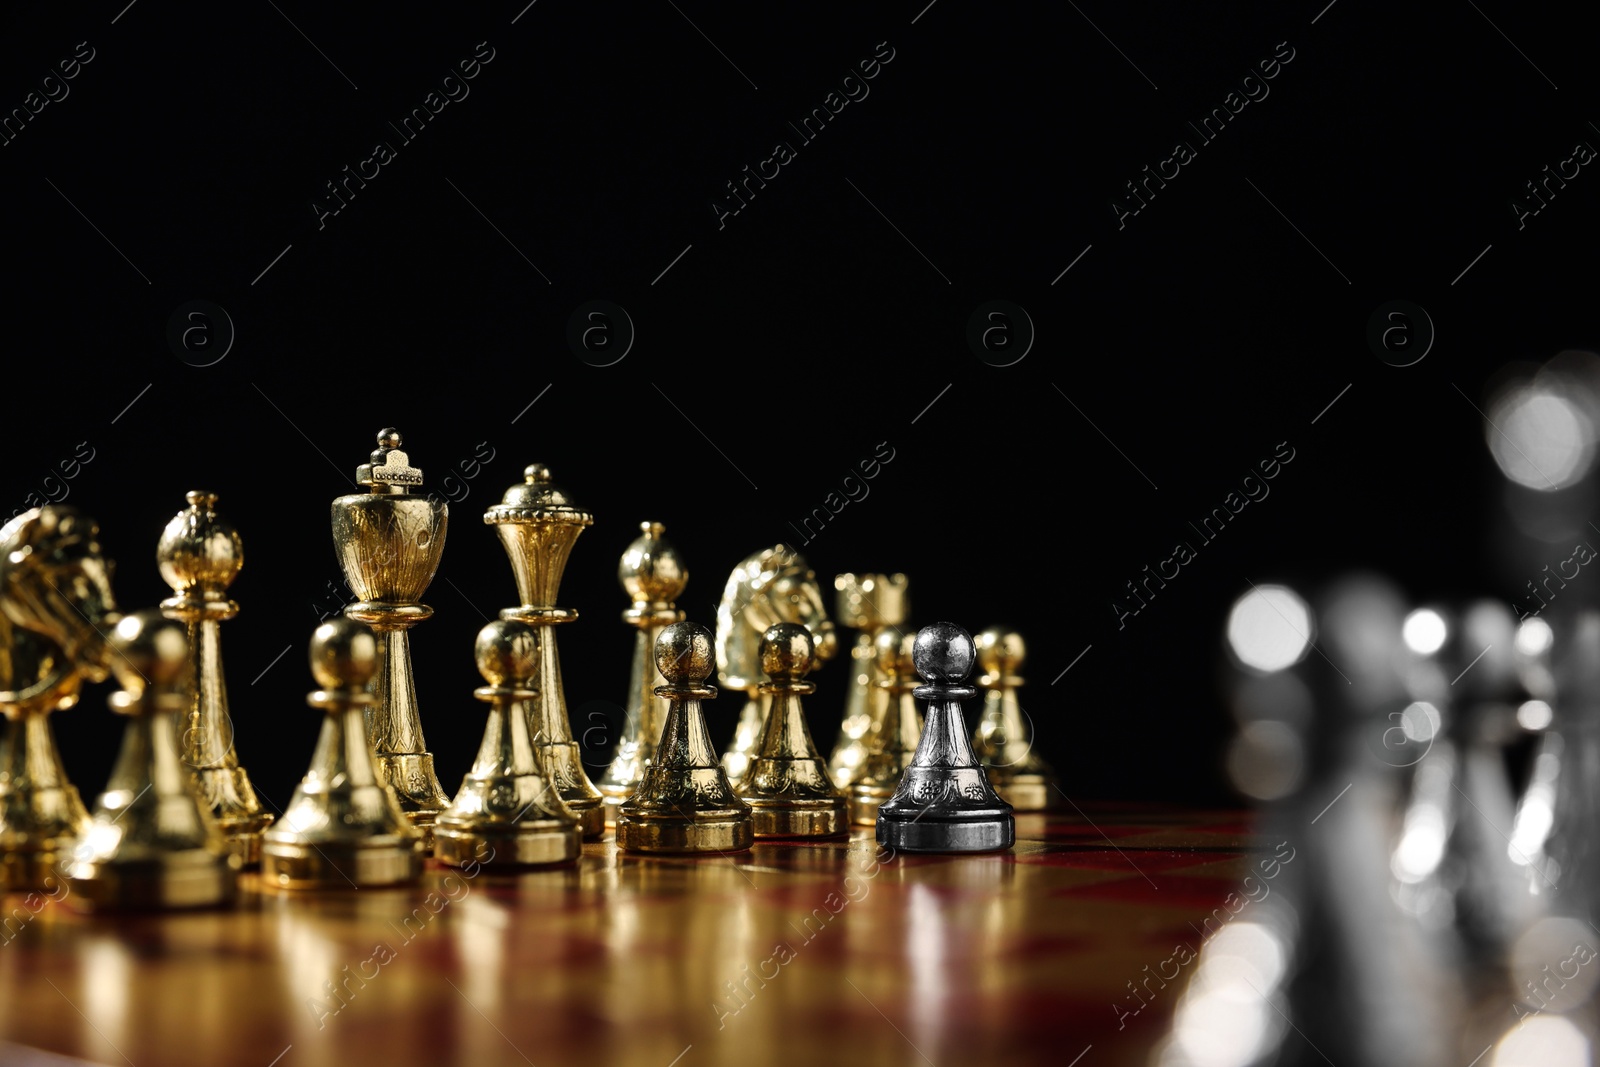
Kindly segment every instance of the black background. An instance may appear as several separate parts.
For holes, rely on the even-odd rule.
[[[1220,697],[1221,629],[1230,602],[1253,582],[1312,583],[1355,563],[1387,569],[1415,595],[1515,594],[1530,576],[1499,547],[1504,493],[1483,444],[1484,383],[1504,363],[1593,345],[1595,178],[1587,168],[1519,232],[1510,200],[1582,139],[1598,145],[1592,52],[1565,9],[1489,4],[1073,4],[789,5],[506,3],[463,12],[407,3],[369,10],[121,1],[40,12],[14,5],[0,22],[0,108],[9,113],[83,40],[95,57],[0,153],[5,318],[3,514],[62,485],[45,480],[86,441],[95,457],[67,484],[67,502],[99,518],[124,610],[167,595],[153,561],[156,537],[189,488],[210,487],[245,539],[247,566],[231,590],[244,611],[223,633],[239,755],[273,805],[284,804],[313,746],[304,644],[338,581],[327,516],[383,425],[397,425],[432,488],[487,443],[495,458],[454,488],[452,532],[413,647],[425,729],[447,790],[459,784],[483,725],[470,649],[474,631],[515,597],[506,558],[480,514],[537,459],[598,519],[571,556],[560,599],[584,617],[560,633],[569,706],[596,776],[616,735],[632,640],[614,569],[642,519],[662,520],[692,573],[681,607],[709,626],[728,569],[755,548],[795,538],[792,526],[885,441],[895,458],[802,551],[824,582],[844,569],[909,573],[915,622],[1011,623],[1030,643],[1024,704],[1071,797],[1228,799],[1218,758],[1232,728]],[[1296,457],[1194,562],[1120,630],[1111,601],[1283,443]],[[1110,202],[1282,43],[1295,55],[1217,139],[1120,230]],[[482,43],[495,58],[322,229],[314,201]],[[119,732],[98,688],[55,722],[68,769],[87,796],[103,783]],[[1389,367],[1366,344],[1368,315],[1394,298],[1425,306],[1438,338],[1422,363]],[[988,366],[966,344],[968,316],[991,298],[1026,307],[1038,339],[1015,366]],[[568,316],[594,298],[626,307],[638,339],[617,365],[590,367],[565,342]],[[225,359],[196,368],[168,347],[168,319],[191,299],[221,305],[238,333]],[[788,130],[882,42],[894,56],[811,144]],[[719,230],[710,202],[783,138],[798,158]],[[844,700],[845,669],[835,661],[808,706],[818,743],[830,748]],[[717,743],[729,736],[738,698],[710,705]]]

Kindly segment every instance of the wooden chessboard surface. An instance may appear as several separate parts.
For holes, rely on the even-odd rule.
[[[1177,943],[1200,947],[1196,924],[1218,907],[1269,846],[1240,812],[1184,811],[1141,805],[1098,805],[1062,814],[1018,816],[1014,851],[980,856],[885,855],[865,828],[843,842],[762,845],[736,857],[644,858],[619,853],[612,839],[586,846],[577,869],[475,877],[431,864],[421,885],[401,889],[306,893],[263,892],[250,874],[239,906],[227,912],[90,918],[42,897],[8,894],[0,960],[0,1063],[179,1064],[303,1067],[358,1064],[622,1064],[649,1067],[784,1063],[1143,1065],[1166,1029],[1179,987],[1172,984],[1137,1015],[1127,1015],[1128,985],[1171,956]]]

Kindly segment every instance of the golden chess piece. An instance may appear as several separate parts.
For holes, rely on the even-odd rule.
[[[760,664],[769,681],[760,688],[772,697],[760,746],[737,790],[753,810],[755,837],[825,837],[848,832],[846,797],[834,786],[810,732],[800,698],[814,691],[814,685],[803,680],[814,664],[814,645],[809,629],[798,623],[778,623],[767,629],[760,644]]]
[[[547,467],[535,463],[524,470],[524,482],[507,489],[501,503],[488,509],[483,521],[494,526],[511,563],[522,606],[501,610],[500,617],[522,621],[537,629],[539,636],[539,667],[534,680],[539,695],[525,705],[544,769],[565,803],[580,820],[586,840],[603,836],[605,828],[603,798],[583,769],[578,746],[571,733],[554,626],[576,620],[576,610],[554,606],[567,558],[578,536],[593,520],[593,515],[577,507],[562,489],[553,484]]]
[[[976,682],[984,691],[983,711],[973,737],[973,749],[998,794],[1017,811],[1039,811],[1053,807],[1056,781],[1052,767],[1033,751],[1033,731],[1022,711],[1016,691],[1024,682],[1017,673],[1027,654],[1021,635],[1002,627],[990,627],[975,638],[980,675]]]
[[[717,611],[716,646],[719,677],[723,688],[744,691],[746,698],[731,742],[721,761],[735,785],[742,779],[760,744],[770,697],[761,692],[760,645],[763,633],[778,621],[805,624],[814,639],[814,668],[832,657],[838,648],[834,625],[828,617],[816,576],[801,556],[784,543],[752,553],[736,566],[727,580]]]
[[[369,490],[339,497],[332,503],[332,529],[339,562],[351,587],[361,599],[344,607],[346,617],[369,625],[377,636],[379,661],[374,680],[374,701],[366,720],[378,776],[394,788],[403,811],[423,835],[424,847],[431,850],[431,826],[450,801],[439,781],[424,738],[416,698],[408,630],[432,615],[434,609],[419,602],[437,570],[447,534],[448,505],[438,497],[411,495],[409,488],[422,485],[422,470],[412,467],[397,430],[383,429],[368,463],[357,467],[356,482]]]
[[[617,818],[617,841],[620,848],[634,851],[671,853],[728,852],[749,849],[755,837],[751,806],[736,794],[712,744],[700,703],[717,695],[717,689],[705,684],[714,669],[712,634],[702,625],[680,621],[664,628],[653,649],[654,666],[666,682],[653,692],[670,705],[658,745],[632,797],[622,805]]]
[[[115,621],[115,605],[109,582],[110,563],[102,557],[96,521],[70,507],[49,505],[20,514],[0,528],[0,710],[6,717],[4,741],[0,749],[0,891],[48,889],[65,878],[63,870],[81,832],[89,826],[89,813],[63,769],[49,719],[50,713],[75,706],[84,683],[106,679],[112,654],[101,628]]]
[[[335,619],[318,626],[310,642],[310,666],[319,688],[308,695],[307,704],[326,713],[311,764],[280,820],[263,835],[261,883],[272,888],[363,888],[407,883],[420,877],[425,851],[421,832],[407,816],[393,787],[379,777],[364,717],[377,701],[368,687],[380,665],[382,640],[370,627],[349,619]]]
[[[119,754],[105,790],[96,802],[92,821],[80,837],[68,870],[72,891],[66,900],[74,908],[91,911],[195,908],[231,904],[242,860],[231,849],[182,756],[181,731],[192,706],[189,675],[190,653],[186,624],[150,609],[121,617],[110,637],[111,667],[122,689],[108,699],[112,710],[129,717]]]
[[[884,629],[899,634],[898,627],[905,621],[908,612],[907,577],[903,574],[847,574],[835,576],[839,622],[860,631],[851,651],[851,681],[839,734],[829,762],[829,773],[839,789],[847,789],[858,773],[868,754],[867,735],[873,725],[874,689],[883,676],[877,667],[876,638]]]
[[[530,682],[538,667],[539,632],[519,620],[501,619],[490,622],[478,632],[474,650],[478,669],[487,684],[474,690],[474,696],[490,705],[487,725],[476,759],[449,808],[437,818],[434,829],[435,857],[444,863],[462,867],[475,862],[487,867],[514,867],[572,862],[581,854],[582,834],[578,818],[567,808],[541,768],[524,707],[538,695]]]
[[[878,632],[874,642],[876,679],[871,704],[872,724],[864,738],[868,751],[849,790],[851,822],[858,825],[875,825],[879,805],[893,795],[918,745],[922,722],[911,693],[919,683],[914,671],[912,656],[916,636],[885,629]]]
[[[615,823],[617,810],[634,791],[654,757],[667,717],[668,699],[657,691],[664,681],[655,665],[656,642],[665,628],[684,619],[684,613],[676,608],[674,601],[683,593],[688,577],[672,546],[661,537],[665,529],[660,523],[644,522],[641,526],[643,534],[629,545],[619,564],[619,579],[633,603],[622,615],[624,621],[637,629],[624,730],[609,768],[599,783],[608,823]]]
[[[925,683],[914,690],[914,696],[926,704],[927,712],[918,747],[893,796],[879,806],[876,828],[876,842],[901,852],[979,852],[1011,848],[1016,838],[1012,807],[997,795],[973,753],[961,703],[977,694],[966,682],[977,654],[971,636],[955,623],[941,622],[922,628],[916,635],[913,651],[914,666]]]
[[[263,810],[247,773],[237,759],[220,643],[220,623],[237,615],[240,606],[227,597],[227,589],[243,566],[242,542],[236,530],[215,514],[216,494],[192,490],[185,495],[189,506],[168,522],[158,543],[157,558],[162,576],[175,593],[159,605],[166,616],[186,624],[189,647],[189,690],[191,695],[181,739],[182,754],[230,847],[247,868],[259,864],[261,835],[274,817]]]

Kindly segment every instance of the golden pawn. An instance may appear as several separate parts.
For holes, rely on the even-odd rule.
[[[357,470],[356,482],[367,490],[334,499],[331,509],[332,533],[341,569],[360,600],[344,607],[345,617],[370,626],[377,637],[379,659],[373,678],[374,701],[365,719],[377,775],[393,788],[407,818],[420,830],[425,849],[431,849],[431,826],[438,813],[449,805],[425,742],[416,697],[409,639],[410,628],[431,617],[434,609],[420,602],[438,567],[448,528],[448,503],[436,497],[411,494],[410,488],[422,486],[423,472],[411,465],[398,430],[387,428],[377,433],[377,447]]]
[[[539,696],[525,705],[543,768],[564,802],[580,820],[585,840],[602,837],[606,828],[603,798],[583,769],[578,746],[572,736],[554,627],[578,619],[576,610],[554,606],[569,552],[584,528],[593,523],[593,515],[577,507],[562,489],[553,484],[549,468],[535,463],[524,469],[524,482],[507,489],[501,503],[488,509],[483,520],[495,529],[510,560],[522,606],[501,610],[500,617],[522,621],[539,630],[539,666],[534,678]]]
[[[710,630],[696,623],[678,622],[664,628],[653,649],[655,669],[667,680],[653,692],[670,705],[658,745],[633,796],[622,805],[616,821],[618,847],[631,851],[680,853],[744,851],[755,839],[751,806],[736,795],[710,738],[699,702],[716,697],[716,688],[705,684],[715,667]]]
[[[434,855],[440,862],[456,866],[514,867],[574,862],[581,853],[582,835],[578,819],[564,804],[542,771],[523,705],[537,696],[529,681],[537,670],[538,632],[520,621],[502,619],[490,622],[477,635],[474,651],[479,672],[488,684],[475,689],[474,696],[490,705],[488,721],[478,755],[449,808],[437,818],[434,830]]]
[[[187,625],[191,703],[186,710],[181,741],[183,757],[231,849],[247,867],[259,864],[261,835],[274,817],[263,810],[246,772],[237,760],[220,644],[220,623],[237,615],[239,607],[225,592],[243,566],[241,539],[235,529],[215,514],[216,494],[192,490],[185,495],[189,506],[167,523],[158,545],[157,558],[162,576],[175,593],[160,603],[163,614]]]
[[[759,648],[760,665],[769,680],[760,690],[771,698],[760,746],[737,790],[753,810],[755,837],[825,837],[848,832],[847,805],[844,796],[832,783],[806,723],[801,697],[814,691],[814,684],[802,680],[813,665],[814,646],[810,630],[798,623],[776,623],[765,632]]]
[[[839,574],[834,579],[840,623],[860,631],[851,650],[851,682],[838,738],[829,762],[829,774],[840,789],[847,789],[858,773],[868,754],[867,734],[873,727],[874,689],[883,676],[876,666],[875,642],[881,631],[890,630],[899,635],[898,627],[905,621],[908,611],[907,580],[905,574]]]
[[[62,766],[49,719],[50,713],[75,706],[84,683],[106,679],[112,654],[101,627],[115,621],[115,605],[109,582],[110,562],[102,558],[96,521],[72,508],[50,505],[22,513],[0,528],[0,710],[6,718],[4,743],[0,743],[0,891],[54,888],[66,878],[64,871],[78,837],[90,824],[88,812]]]
[[[656,754],[669,707],[667,696],[657,694],[665,680],[655,666],[656,645],[664,629],[685,619],[673,602],[683,593],[688,577],[671,545],[662,538],[664,527],[659,523],[641,522],[642,535],[629,545],[619,564],[619,580],[634,603],[622,615],[624,621],[637,629],[624,731],[608,770],[600,782],[608,824],[615,822],[618,808],[631,796]]]
[[[920,740],[921,720],[912,692],[919,684],[913,665],[914,633],[905,635],[886,629],[879,632],[874,642],[875,654],[874,666],[879,679],[874,684],[872,710],[873,724],[864,738],[868,754],[849,790],[851,822],[858,825],[875,825],[879,804],[893,796]]]
[[[974,734],[973,747],[980,764],[984,766],[996,792],[1017,811],[1043,811],[1053,806],[1056,779],[1052,767],[1032,751],[1033,735],[1030,722],[1024,717],[1016,692],[1024,680],[1016,673],[1023,663],[1027,652],[1021,635],[1001,627],[990,627],[975,638],[980,676],[976,681],[984,691],[983,711]]]
[[[79,839],[68,872],[72,880],[69,904],[79,910],[123,910],[210,907],[232,902],[241,861],[231,851],[189,769],[180,760],[180,720],[190,709],[188,674],[190,652],[185,625],[152,609],[121,617],[108,641],[115,655],[110,664],[122,689],[107,701],[113,710],[129,717],[120,752],[104,793],[97,799],[91,823]]]
[[[262,848],[262,884],[273,888],[365,888],[410,882],[420,877],[425,849],[422,836],[402,811],[396,791],[377,777],[363,714],[376,702],[368,687],[380,663],[379,640],[369,627],[349,619],[334,619],[317,627],[310,644],[310,668],[320,688],[308,695],[307,704],[326,713],[310,768],[296,790],[282,819],[265,833]]]

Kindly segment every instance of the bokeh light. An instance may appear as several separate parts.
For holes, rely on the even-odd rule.
[[[1541,700],[1528,700],[1519,705],[1516,714],[1517,722],[1523,729],[1534,732],[1543,730],[1549,726],[1553,720],[1553,710],[1550,704]]]
[[[1526,619],[1518,626],[1514,640],[1515,650],[1524,656],[1537,657],[1549,651],[1553,643],[1553,631],[1547,622],[1540,618],[1535,617]]]
[[[1591,1067],[1590,1042],[1575,1024],[1560,1015],[1539,1015],[1525,1020],[1508,1031],[1497,1044],[1489,1067]]]
[[[1227,622],[1227,640],[1234,654],[1243,665],[1267,672],[1282,670],[1299,661],[1305,654],[1312,640],[1312,617],[1306,602],[1290,588],[1279,585],[1255,586],[1235,602]]]
[[[1406,617],[1402,629],[1402,637],[1408,648],[1420,655],[1430,655],[1442,648],[1448,635],[1448,629],[1442,615],[1431,609],[1424,608],[1413,611]]]
[[[1564,489],[1583,479],[1595,457],[1594,425],[1584,407],[1556,383],[1537,382],[1510,388],[1493,401],[1487,413],[1486,437],[1493,459],[1507,478],[1524,487],[1546,492]]]

